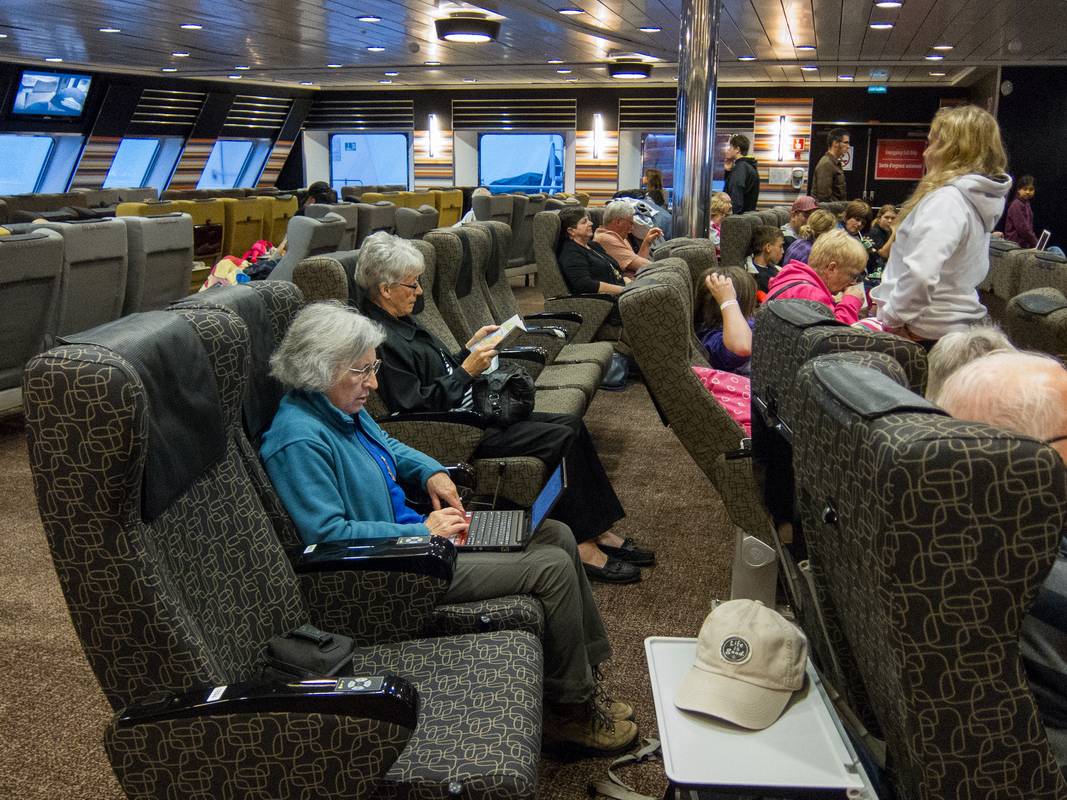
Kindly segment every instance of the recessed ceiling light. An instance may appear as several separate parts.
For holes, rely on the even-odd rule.
[[[185,58],[190,56],[190,53],[185,51],[175,51],[170,55],[177,58]]]
[[[383,74],[388,77],[394,77],[399,75],[399,71],[387,71],[383,73]]]
[[[576,7],[565,7],[563,8],[557,9],[558,13],[566,15],[578,15],[586,13],[584,10]]]
[[[620,59],[608,65],[608,72],[610,76],[617,79],[630,80],[646,79],[650,77],[652,69],[651,65],[640,61]]]
[[[381,18],[377,16],[373,15],[364,15],[357,18],[359,22],[370,23],[376,23],[381,22]]]
[[[340,68],[344,65],[343,64],[337,63],[330,63],[326,64],[327,69],[328,68],[335,69]]]
[[[59,57],[50,57],[43,59],[47,62],[55,63],[59,63],[63,61],[63,58]]]
[[[478,44],[490,42],[496,40],[500,33],[501,23],[499,19],[490,19],[484,14],[469,12],[456,14],[434,20],[435,31],[438,39],[456,43],[474,43]]]
[[[250,69],[250,67],[246,65],[236,65],[233,69],[240,71],[246,71]]]
[[[817,48],[813,45],[798,45],[794,48],[798,51],[803,52],[814,52]]]
[[[161,69],[161,72],[168,73],[174,73],[178,72],[178,69],[174,67],[165,67]]]
[[[232,80],[238,80],[242,78],[242,76],[238,74],[231,74],[227,76],[227,77]]]
[[[925,60],[936,61],[944,60],[944,56],[937,54],[930,54],[925,56]]]
[[[203,25],[198,23],[185,23],[180,25],[181,30],[189,30],[194,31],[203,29]]]
[[[646,33],[657,33],[662,31],[661,27],[657,26],[644,26],[639,28],[640,31]]]
[[[425,62],[424,62],[426,66],[433,67],[441,66],[441,62],[437,61],[427,61]]]
[[[560,64],[564,62],[560,59],[552,58],[554,59],[548,59],[547,62],[549,64]]]
[[[311,86],[315,84],[311,81],[299,81],[300,85],[305,86]]]
[[[572,69],[568,68],[560,68],[555,71],[560,74],[568,74],[572,73]]]
[[[743,56],[739,56],[736,60],[744,62],[756,61],[757,57],[753,55],[745,55]]]
[[[391,84],[394,82],[390,79],[380,79],[378,82],[381,84]]]
[[[884,21],[880,22],[874,22],[870,23],[869,27],[874,30],[888,30],[894,28],[893,23]]]
[[[365,49],[370,52],[382,52],[386,49],[381,46],[369,46]]]
[[[955,46],[944,44],[939,45],[935,45],[932,49],[936,51],[951,51]]]
[[[881,8],[901,8],[903,5],[903,0],[876,0],[875,6]]]
[[[8,38],[8,34],[4,33],[0,33],[0,39]]]
[[[854,80],[854,76],[846,74],[842,74],[838,75],[838,80],[850,81]]]
[[[462,78],[463,82],[469,83],[473,83],[477,81],[477,79],[475,78]]]
[[[928,74],[933,77],[942,77],[946,76],[947,73],[942,71],[932,71]]]
[[[566,77],[568,78],[564,78],[565,82],[578,82],[579,78],[575,77]]]
[[[816,65],[812,65],[803,65],[799,68],[803,71],[817,71],[818,67]]]
[[[120,33],[121,29],[114,27],[102,27],[97,30],[103,33]]]

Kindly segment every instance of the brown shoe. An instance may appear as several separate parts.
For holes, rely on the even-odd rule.
[[[630,749],[638,739],[638,727],[633,721],[611,719],[596,702],[588,703],[546,706],[544,721],[544,748],[564,757],[617,755]]]
[[[604,684],[597,672],[598,678],[594,690],[594,701],[601,710],[607,717],[616,722],[634,720],[635,714],[633,707],[629,704],[611,697],[604,688]]]

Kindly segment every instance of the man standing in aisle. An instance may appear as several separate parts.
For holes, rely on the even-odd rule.
[[[730,137],[724,166],[726,171],[725,191],[731,198],[733,214],[756,210],[760,188],[760,182],[756,159],[748,155],[750,140],[742,134],[736,134]]]
[[[812,182],[810,194],[819,202],[847,201],[847,194],[844,173],[841,162],[849,150],[850,140],[848,131],[841,128],[833,128],[828,134],[828,150],[816,165]]]

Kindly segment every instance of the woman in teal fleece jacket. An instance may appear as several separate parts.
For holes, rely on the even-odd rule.
[[[363,408],[369,393],[377,387],[376,374],[381,363],[374,349],[385,339],[381,326],[340,303],[321,303],[308,306],[296,316],[271,362],[272,374],[289,390],[261,444],[260,454],[274,487],[306,544],[353,539],[436,535],[451,539],[465,532],[467,523],[456,488],[440,463],[386,435]],[[522,553],[460,552],[444,603],[464,602],[517,594],[535,595],[545,609],[544,665],[545,729],[549,744],[591,754],[614,754],[631,747],[638,734],[631,706],[596,692],[594,668],[611,656],[611,649],[569,527],[554,520],[545,520]],[[436,510],[424,517],[406,505],[401,482],[422,485]]]

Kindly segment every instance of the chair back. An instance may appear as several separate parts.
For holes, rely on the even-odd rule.
[[[1006,317],[1006,331],[1013,344],[1020,349],[1043,352],[1063,360],[1067,355],[1067,301],[1063,292],[1056,288],[1035,289],[1019,294],[1008,303]]]
[[[4,311],[0,318],[0,391],[16,388],[21,385],[24,366],[30,357],[52,346],[58,332],[67,266],[64,259],[64,241],[58,232],[44,228],[29,232],[0,237],[0,304]]]
[[[493,318],[476,273],[484,273],[491,249],[491,238],[486,230],[469,225],[458,228],[440,229],[428,233],[423,240],[434,248],[436,259],[436,278],[434,282],[434,298],[443,318],[457,341],[467,341],[480,326],[489,323]]]
[[[472,207],[477,221],[500,221],[512,225],[512,211],[514,199],[511,195],[480,195],[472,197]]]
[[[1016,295],[1033,289],[1054,288],[1067,293],[1067,258],[1046,251],[1027,251],[1021,258],[1021,268]]]
[[[560,223],[558,211],[546,211],[537,213],[534,219],[533,242],[537,266],[538,282],[546,298],[570,296],[571,292],[558,265],[557,255],[560,239]]]
[[[265,210],[255,197],[222,197],[225,221],[222,250],[223,254],[240,257],[251,248],[254,243],[262,238]]]
[[[63,238],[66,273],[59,329],[59,336],[85,330],[118,318],[122,315],[125,301],[128,264],[127,228],[120,219],[102,219],[77,223],[43,223],[38,227],[47,227],[59,232]]]
[[[383,200],[375,203],[361,202],[357,204],[357,231],[355,241],[355,249],[360,248],[364,239],[373,233],[384,230],[390,233],[395,233],[397,207],[392,203]]]
[[[356,249],[356,245],[359,211],[357,203],[346,202],[333,204],[315,203],[305,206],[305,215],[315,219],[321,219],[331,212],[345,219],[345,230],[338,248],[340,250],[351,250]]]
[[[753,233],[753,219],[747,215],[735,215],[731,214],[722,219],[721,225],[719,262],[725,266],[741,266],[745,263]]]
[[[432,193],[434,197],[434,205],[439,214],[438,224],[443,227],[453,226],[459,222],[463,214],[463,192],[457,188],[449,190],[434,190]]]
[[[719,265],[714,244],[709,240],[694,239],[680,242],[671,246],[663,246],[657,249],[652,257],[655,262],[668,258],[680,258],[685,262],[689,269],[694,299],[697,287],[703,279],[703,274],[707,269]]]
[[[1057,454],[1044,444],[982,425],[954,420],[883,374],[818,358],[803,365],[795,383],[799,412],[795,430],[797,501],[806,534],[813,579],[822,598],[821,609],[831,627],[840,630],[853,667],[844,676],[846,693],[868,701],[887,745],[890,778],[899,798],[1026,797],[1067,797],[1067,787],[1049,748],[1020,657],[1020,626],[1053,562],[1067,519],[1067,474]]]
[[[396,235],[406,239],[421,239],[428,232],[438,226],[438,213],[435,207],[424,205],[418,208],[397,208],[396,213]]]
[[[983,293],[992,291],[992,285],[993,273],[1000,258],[1005,254],[1011,251],[1019,249],[1019,246],[1013,242],[999,237],[997,238],[990,238],[989,247],[989,258],[990,268],[982,280],[977,287],[978,291]]]
[[[121,217],[126,227],[128,250],[128,270],[123,315],[144,311],[161,309],[188,294],[194,259],[194,230],[191,217],[185,213],[147,218],[139,217]]]
[[[527,229],[527,222],[533,222],[528,217],[530,198],[527,194],[511,194],[512,200],[512,208],[510,224],[512,231],[511,243],[508,253],[508,267],[515,268],[524,266],[528,263],[527,256],[532,254],[532,229]]]
[[[296,267],[302,260],[314,255],[336,251],[345,234],[346,223],[344,218],[331,212],[319,219],[306,216],[296,216],[290,220],[287,236],[287,250],[282,259],[270,274],[269,279],[291,281]]]
[[[482,282],[482,289],[495,322],[500,323],[519,313],[518,304],[507,277],[507,257],[512,231],[509,226],[499,222],[490,221],[473,223],[473,227],[481,228],[488,233],[490,241],[490,250],[484,272],[478,277]]]

